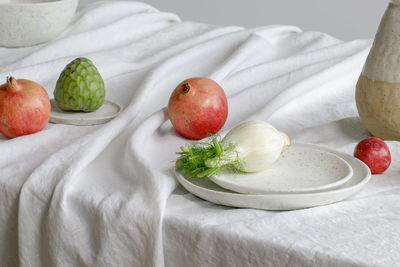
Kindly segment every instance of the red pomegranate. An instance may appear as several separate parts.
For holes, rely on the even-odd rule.
[[[21,79],[16,80],[14,77],[7,77],[7,83],[0,85],[0,132],[10,138],[31,134],[42,130],[48,122],[50,115],[51,107],[48,95],[41,85],[29,80]]]
[[[371,137],[363,139],[359,142],[355,148],[354,152],[354,156],[364,162],[370,169],[372,174],[380,174],[388,169],[391,163],[391,154],[389,148],[385,142],[381,139],[376,137]]]
[[[192,139],[202,139],[219,131],[226,121],[228,112],[228,105],[225,93],[221,87],[213,80],[206,78],[190,78],[180,83],[171,94],[168,105],[168,115],[175,129],[183,136]]]

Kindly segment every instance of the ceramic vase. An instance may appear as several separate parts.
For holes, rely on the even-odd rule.
[[[377,32],[371,49],[366,61],[363,69],[356,86],[356,102],[359,115],[363,123],[372,135],[387,140],[400,140],[400,1],[391,1],[388,6],[383,16]]]

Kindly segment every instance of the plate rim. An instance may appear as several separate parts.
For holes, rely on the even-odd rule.
[[[58,115],[53,112],[53,109],[51,110],[50,115],[49,122],[59,124],[75,125],[82,126],[87,126],[101,124],[105,123],[118,116],[122,111],[122,106],[116,102],[106,99],[105,98],[103,105],[106,103],[110,104],[116,107],[117,107],[118,111],[112,114],[99,117],[91,118],[78,117],[72,118],[57,116]],[[51,106],[56,105],[54,97],[50,99]],[[79,113],[85,113],[83,112],[76,112]],[[63,114],[68,114],[67,112]]]

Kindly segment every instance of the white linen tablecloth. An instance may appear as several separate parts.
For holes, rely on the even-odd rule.
[[[189,77],[203,76],[215,79],[224,88],[229,100],[229,114],[223,132],[246,119],[262,119],[290,135],[293,140],[325,145],[351,154],[357,142],[368,135],[358,117],[354,99],[355,85],[371,45],[371,40],[341,41],[320,32],[304,32],[293,26],[268,26],[250,29],[239,27],[225,27],[182,21],[174,14],[160,12],[143,2],[97,2],[79,11],[68,28],[57,40],[33,47],[16,49],[0,48],[0,80],[4,81],[7,75],[33,80],[43,85],[52,99],[57,78],[66,64],[80,56],[90,58],[98,68],[105,81],[107,98],[124,106],[123,112],[111,122],[96,126],[76,126],[50,123],[39,133],[9,140],[0,136],[0,266],[396,266],[400,261],[400,147],[398,142],[388,142],[393,159],[391,168],[382,175],[375,175],[362,191],[349,199],[332,205],[293,211],[277,212],[219,206],[197,198],[179,186],[171,171],[180,145],[189,142],[177,134],[168,120],[165,110],[170,94],[178,83]]]

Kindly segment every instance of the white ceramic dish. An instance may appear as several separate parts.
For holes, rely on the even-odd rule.
[[[175,172],[178,180],[184,188],[195,195],[201,198],[214,203],[227,206],[243,208],[251,208],[267,210],[290,210],[306,208],[330,204],[343,200],[357,193],[367,184],[371,177],[370,170],[363,162],[352,156],[327,148],[310,144],[303,144],[297,143],[298,146],[310,147],[330,152],[339,156],[346,160],[351,166],[353,170],[353,175],[345,184],[335,189],[329,189],[325,191],[308,193],[274,194],[265,194],[253,195],[236,193],[222,188],[207,178],[199,179],[187,179],[178,172]]]
[[[86,112],[64,111],[60,110],[57,106],[54,99],[50,99],[51,107],[50,122],[57,123],[76,125],[91,125],[102,124],[107,122],[116,117],[122,110],[121,106],[113,102],[108,100],[104,100],[103,104],[100,108],[93,112]]]
[[[248,194],[287,193],[314,192],[338,187],[346,182],[352,177],[353,171],[351,166],[344,160],[340,157],[332,153],[311,147],[292,144],[271,167],[261,172],[249,173],[245,173],[223,172],[219,175],[209,177],[212,181],[222,187],[236,192]]]
[[[0,0],[0,46],[13,47],[18,47],[31,46],[51,40],[57,37],[66,27],[72,18],[78,5],[78,0]]]

